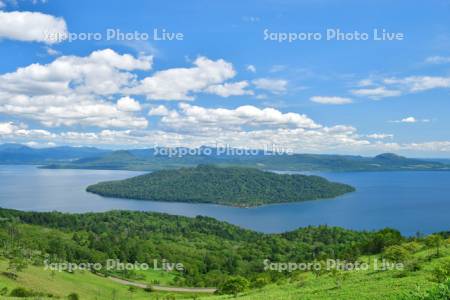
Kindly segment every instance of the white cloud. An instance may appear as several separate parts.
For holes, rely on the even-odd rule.
[[[392,123],[420,123],[418,122],[427,123],[432,121],[429,119],[418,119],[414,117],[410,116],[399,120],[389,121]]]
[[[260,78],[252,81],[253,85],[255,85],[257,89],[265,90],[269,91],[275,94],[280,94],[286,92],[288,83],[287,81],[283,79],[264,78]]]
[[[434,64],[445,64],[450,63],[450,57],[438,56],[432,56],[427,58],[426,58],[425,62],[427,63]]]
[[[15,124],[11,122],[0,123],[0,134],[2,141],[29,142],[82,145],[103,145],[120,147],[127,146],[147,147],[164,146],[174,147],[178,146],[197,147],[204,145],[237,147],[241,148],[262,149],[273,146],[300,153],[372,153],[389,152],[442,153],[447,156],[450,151],[450,141],[433,141],[414,143],[398,143],[391,141],[394,135],[382,133],[363,135],[358,134],[356,128],[344,125],[324,126],[316,123],[306,116],[296,113],[283,113],[277,110],[265,108],[261,109],[250,106],[244,106],[233,109],[199,107],[186,104],[181,104],[176,110],[170,110],[161,105],[152,109],[151,115],[157,115],[161,116],[159,124],[150,130],[116,130],[106,129],[99,131],[80,132],[76,131],[65,131],[55,133],[40,129],[28,129],[24,124]]]
[[[13,133],[17,127],[11,122],[3,122],[5,123],[0,123],[0,135],[7,135]]]
[[[37,12],[25,12],[16,11],[8,12],[0,11],[0,38],[24,41],[43,42],[49,44],[57,43],[61,41],[60,39],[52,39],[48,38],[49,34],[53,36],[60,37],[67,36],[67,27],[64,19]]]
[[[450,77],[426,76],[411,76],[404,78],[390,78],[383,80],[387,84],[396,84],[401,86],[409,92],[419,92],[432,89],[439,88],[450,88]]]
[[[387,139],[393,139],[394,137],[394,135],[392,134],[376,133],[372,134],[365,135],[369,138],[374,139],[380,139],[378,140]]]
[[[0,86],[4,92],[17,93],[22,93],[30,95],[57,94],[69,94],[74,92],[81,93],[89,93],[101,95],[108,95],[116,93],[129,84],[136,76],[126,71],[137,70],[147,70],[151,69],[152,57],[143,57],[135,58],[128,54],[121,55],[110,49],[106,49],[92,52],[88,57],[70,56],[63,56],[59,57],[47,65],[33,64],[23,68],[19,68],[14,72],[4,74],[0,76]]]
[[[382,98],[399,96],[402,94],[401,91],[397,90],[387,89],[384,87],[378,87],[374,88],[358,89],[351,90],[351,93],[358,96],[363,96],[371,98],[375,100],[381,99]]]
[[[352,99],[344,97],[330,96],[314,96],[309,99],[313,102],[323,104],[338,105],[349,104],[353,102]]]
[[[117,107],[120,111],[131,112],[140,111],[141,109],[140,103],[134,99],[127,96],[120,98],[117,102]]]
[[[51,56],[57,56],[61,54],[60,52],[50,47],[46,47],[45,49],[47,54]]]
[[[62,56],[47,65],[33,64],[23,68],[19,68],[14,72],[0,75],[0,112],[21,117],[37,120],[46,126],[72,126],[77,124],[102,127],[126,127],[145,128],[148,123],[145,118],[134,116],[131,110],[122,110],[123,105],[117,106],[109,100],[111,96],[121,92],[123,88],[130,85],[135,79],[135,75],[127,71],[136,70],[147,70],[151,68],[152,58],[148,57],[135,58],[127,54],[121,55],[109,49],[96,51],[86,57],[70,56]]]
[[[165,128],[174,129],[203,132],[208,131],[214,132],[214,130],[227,129],[244,130],[245,127],[252,128],[308,128],[312,129],[322,127],[305,115],[294,113],[283,113],[278,110],[271,108],[260,109],[256,107],[248,105],[238,107],[234,109],[216,108],[207,108],[181,103],[178,110],[165,115],[161,118],[161,123]]]
[[[398,78],[394,77],[381,79],[376,82],[370,79],[361,80],[358,84],[359,87],[374,86],[376,87],[371,87],[351,90],[351,93],[358,96],[365,96],[377,100],[382,98],[400,96],[409,93],[415,93],[440,88],[450,88],[450,77],[434,76],[408,76],[410,77]]]
[[[194,67],[188,68],[175,68],[157,72],[151,76],[143,79],[136,87],[129,89],[129,93],[134,94],[144,94],[148,99],[159,100],[194,100],[192,93],[203,91],[210,86],[220,84],[229,79],[235,76],[236,72],[233,68],[232,64],[221,59],[214,61],[204,57],[199,57],[194,62]]]
[[[56,135],[49,132],[50,131],[39,129],[35,129],[29,130],[25,124],[16,124],[12,122],[0,122],[0,135],[3,138],[10,136],[13,136],[19,138],[30,138],[47,139],[55,137]]]
[[[151,108],[148,114],[148,115],[153,116],[165,116],[169,114],[169,110],[163,105],[159,105],[159,106]]]
[[[404,118],[400,120],[400,122],[405,123],[416,123],[417,121],[417,119],[413,117],[406,117],[408,118]]]
[[[236,96],[241,95],[253,95],[254,92],[250,90],[245,90],[248,86],[249,85],[247,81],[239,81],[241,82],[227,83],[226,83],[218,85],[212,85],[205,89],[204,92],[218,95],[222,97]]]
[[[253,65],[247,65],[246,68],[247,71],[254,73],[256,73],[256,67]]]

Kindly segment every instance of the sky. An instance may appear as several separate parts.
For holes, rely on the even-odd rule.
[[[0,143],[22,143],[34,147],[67,145],[78,146],[93,146],[112,149],[185,146],[189,147],[210,146],[268,149],[273,148],[302,153],[327,153],[369,155],[390,152],[417,157],[450,157],[450,0],[415,1],[365,1],[309,0],[209,1],[205,0],[169,1],[0,0]]]

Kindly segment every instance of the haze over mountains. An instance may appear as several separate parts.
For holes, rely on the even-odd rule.
[[[101,169],[150,171],[168,168],[174,168],[194,166],[201,164],[211,164],[227,166],[237,165],[265,169],[293,171],[383,171],[406,170],[450,170],[450,165],[442,161],[436,161],[429,159],[418,159],[408,158],[390,153],[381,154],[373,157],[346,155],[311,154],[288,154],[270,153],[260,150],[252,150],[250,154],[222,153],[211,147],[204,147],[198,148],[195,155],[190,154],[182,155],[169,155],[155,149],[108,150],[89,147],[71,147],[67,146],[46,148],[34,148],[18,144],[2,144],[0,148],[0,164],[31,164],[42,165],[46,168]],[[188,148],[177,148],[176,153],[185,153]]]

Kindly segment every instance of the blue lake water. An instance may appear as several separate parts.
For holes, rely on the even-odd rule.
[[[356,192],[332,199],[285,204],[270,205],[254,208],[238,208],[207,204],[172,203],[106,198],[85,192],[88,185],[101,181],[128,178],[142,173],[127,171],[83,170],[51,170],[39,169],[34,166],[0,166],[0,207],[23,210],[77,212],[105,211],[115,209],[151,211],[190,216],[203,215],[226,221],[240,226],[264,232],[281,232],[310,225],[328,224],[353,229],[377,229],[392,226],[407,235],[413,235],[417,232],[428,233],[444,230],[450,230],[450,172],[366,172],[344,173],[322,173],[321,175],[331,180],[350,184],[356,187]]]

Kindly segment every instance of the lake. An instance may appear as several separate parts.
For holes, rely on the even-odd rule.
[[[116,209],[150,211],[189,216],[203,215],[208,216],[247,228],[263,232],[281,232],[310,225],[327,224],[351,229],[368,230],[390,227],[398,229],[405,235],[413,235],[417,232],[428,233],[450,229],[450,172],[365,172],[343,173],[322,173],[321,175],[331,180],[350,184],[356,187],[356,192],[331,199],[285,204],[270,205],[253,208],[239,208],[208,204],[171,203],[107,198],[85,192],[87,186],[100,181],[122,179],[140,174],[140,172],[100,170],[53,170],[39,169],[34,166],[0,165],[0,206],[4,208],[39,211],[86,212],[96,212]]]

